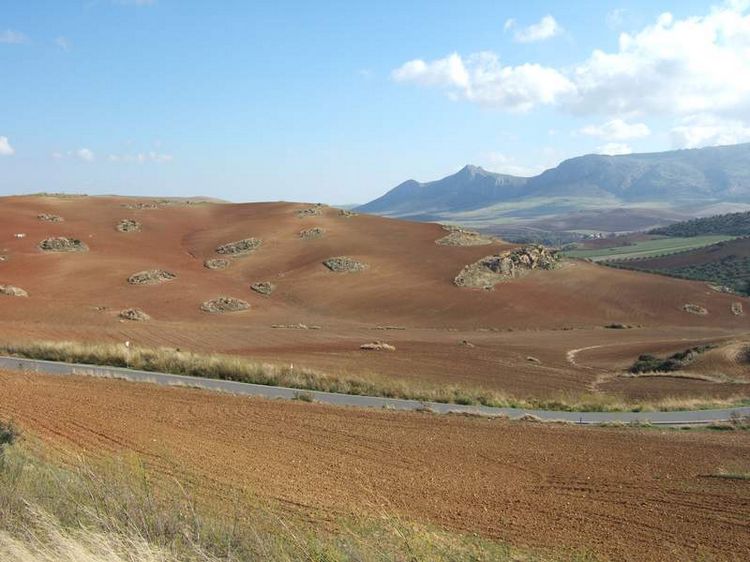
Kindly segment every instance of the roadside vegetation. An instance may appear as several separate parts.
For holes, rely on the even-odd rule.
[[[568,411],[666,411],[734,407],[750,403],[748,396],[740,395],[730,398],[665,398],[654,401],[628,402],[616,396],[598,393],[561,395],[553,398],[516,398],[495,390],[457,386],[440,386],[414,381],[395,380],[374,375],[362,376],[332,375],[304,368],[255,362],[245,357],[215,354],[207,355],[167,348],[152,349],[126,346],[119,344],[88,344],[73,342],[36,342],[30,343],[0,345],[0,354],[42,360],[128,368],[138,370],[285,387],[308,391],[317,391],[465,405]]]
[[[188,479],[181,481],[154,473],[138,457],[72,458],[68,454],[54,456],[40,443],[32,439],[0,445],[0,558],[5,562],[185,562],[253,561],[258,560],[328,562],[369,561],[470,561],[575,562],[594,561],[592,556],[575,554],[559,555],[528,553],[497,542],[414,523],[385,512],[378,516],[364,515],[354,518],[326,517],[324,521],[245,496],[221,503],[192,490]]]

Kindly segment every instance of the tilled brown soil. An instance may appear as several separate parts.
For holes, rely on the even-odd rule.
[[[0,373],[0,418],[12,417],[26,430],[43,438],[51,448],[80,452],[136,452],[159,474],[176,476],[219,500],[237,497],[237,491],[251,492],[321,517],[334,514],[393,512],[452,529],[477,533],[534,548],[584,549],[613,560],[750,560],[750,482],[704,477],[721,469],[750,471],[750,434],[590,428],[353,409],[235,397],[189,389],[159,387],[113,380]]]
[[[287,203],[169,205],[112,197],[0,197],[3,216],[0,226],[0,283],[24,288],[29,298],[0,298],[0,339],[11,342],[34,341],[43,339],[130,343],[144,347],[166,346],[195,351],[238,354],[276,363],[292,363],[332,373],[388,377],[413,382],[495,389],[519,398],[574,398],[595,388],[630,398],[660,399],[670,396],[727,397],[748,394],[747,386],[694,382],[616,380],[616,385],[598,384],[601,375],[626,369],[643,352],[676,352],[701,343],[748,337],[750,318],[730,312],[738,297],[712,291],[705,284],[610,268],[584,262],[569,262],[554,271],[537,271],[488,291],[455,287],[454,279],[464,266],[513,247],[500,241],[484,246],[445,246],[434,243],[447,233],[440,225],[409,222],[364,215],[346,218],[333,208]],[[231,267],[211,271],[204,262],[223,256],[215,250],[228,243],[252,238],[263,242],[250,254],[232,257]],[[55,237],[78,238],[89,247],[89,252],[47,253],[39,250],[39,241]],[[250,308],[230,314],[209,314],[200,305],[222,294],[247,302]],[[126,281],[134,272],[164,270],[177,276],[167,283],[134,287]],[[333,256],[348,256],[369,266],[364,272],[335,274],[322,264]],[[148,322],[123,322],[116,312],[136,307],[153,318]],[[377,339],[396,346],[396,353],[366,353],[359,346]],[[310,228],[324,228],[326,236],[311,242],[300,240],[299,231]],[[277,286],[271,297],[252,291],[251,284],[263,279]],[[115,228],[126,216],[142,225],[139,232],[121,233]],[[273,325],[301,324],[320,326],[318,331],[271,329]],[[684,312],[686,302],[707,308],[710,314],[701,316]],[[37,220],[41,212],[66,217],[61,224]],[[594,347],[579,354],[575,365],[565,360],[569,350]],[[627,331],[603,328],[615,322],[638,327]],[[376,327],[397,326],[406,330],[380,332]],[[465,339],[476,347],[461,346]]]

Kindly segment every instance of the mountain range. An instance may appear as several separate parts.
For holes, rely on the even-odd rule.
[[[520,177],[490,172],[480,167],[468,165],[455,174],[436,181],[422,183],[409,179],[378,198],[356,209],[361,212],[418,220],[454,221],[480,227],[522,224],[526,227],[553,230],[576,230],[576,218],[587,225],[583,230],[607,230],[613,209],[624,209],[638,227],[658,226],[690,217],[750,209],[750,142],[736,145],[614,156],[591,154],[570,159],[534,177]],[[601,228],[591,221],[592,216],[603,216]],[[620,231],[629,229],[629,223],[617,227]],[[555,229],[553,223],[563,226]]]

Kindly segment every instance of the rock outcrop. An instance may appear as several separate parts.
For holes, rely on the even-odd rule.
[[[0,295],[6,296],[19,297],[28,297],[28,293],[23,289],[14,286],[8,285],[0,285]]]
[[[297,211],[297,216],[300,218],[311,216],[317,216],[322,215],[325,205],[320,203],[316,204],[306,208],[301,209]]]
[[[118,315],[120,319],[131,321],[147,321],[152,318],[147,314],[141,310],[136,308],[129,308],[121,311]]]
[[[323,237],[325,233],[325,229],[318,227],[311,227],[313,228],[306,229],[299,232],[299,237],[304,240],[310,240],[317,239]]]
[[[138,232],[142,230],[142,224],[134,219],[123,219],[116,224],[116,229],[120,232]]]
[[[58,215],[45,213],[40,213],[42,214],[37,215],[38,220],[46,222],[63,222],[64,218]]]
[[[262,244],[262,240],[257,238],[250,237],[245,239],[220,245],[215,250],[218,254],[234,256],[240,256],[250,254],[259,248]]]
[[[227,268],[231,263],[230,259],[218,258],[211,258],[204,261],[204,267],[211,270],[222,270]]]
[[[154,269],[152,270],[147,270],[135,273],[128,278],[128,283],[135,285],[154,285],[173,280],[177,277],[175,274],[161,269]]]
[[[263,295],[268,296],[272,294],[276,287],[273,283],[266,281],[261,282],[256,282],[251,284],[251,289],[256,292]]]
[[[492,238],[484,236],[477,232],[453,226],[444,226],[443,228],[450,233],[449,234],[435,241],[435,244],[449,246],[469,246],[488,245],[494,242]]]
[[[39,247],[42,251],[49,252],[84,252],[89,250],[88,246],[80,240],[78,239],[67,237],[51,237],[40,242]]]
[[[368,265],[352,258],[344,256],[340,256],[327,259],[322,263],[330,270],[338,273],[353,272],[359,272],[368,268]]]
[[[250,308],[249,303],[236,298],[224,296],[221,296],[205,302],[201,305],[201,310],[211,313],[224,313],[242,311]]]
[[[462,287],[491,289],[498,283],[522,277],[534,270],[550,270],[556,268],[559,262],[557,254],[540,245],[532,245],[485,257],[474,263],[463,268],[454,280],[455,285]]]
[[[709,310],[702,306],[688,303],[682,307],[684,311],[693,314],[702,316],[709,315]]]
[[[394,351],[397,349],[393,345],[380,341],[376,341],[363,344],[360,347],[361,350],[374,351]]]

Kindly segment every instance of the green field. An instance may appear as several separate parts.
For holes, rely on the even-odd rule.
[[[734,239],[734,236],[714,235],[701,236],[680,238],[681,237],[672,237],[649,240],[623,246],[591,250],[571,250],[564,252],[565,256],[596,261],[622,260],[653,257],[667,255],[703,247]]]

